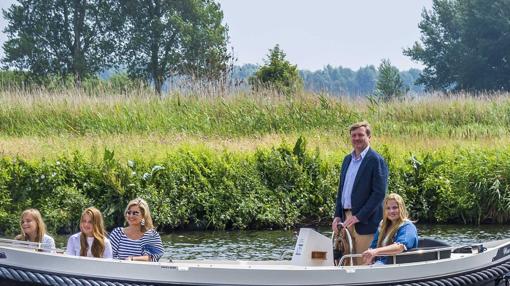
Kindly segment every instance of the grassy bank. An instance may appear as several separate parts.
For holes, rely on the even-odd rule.
[[[0,93],[0,155],[19,156],[27,160],[45,158],[50,159],[78,151],[86,155],[92,155],[107,148],[115,151],[119,158],[127,159],[139,157],[162,159],[168,153],[180,148],[206,148],[214,151],[253,152],[260,147],[270,147],[285,142],[295,142],[300,135],[306,136],[310,148],[319,148],[324,157],[340,157],[350,146],[346,129],[351,123],[361,120],[367,120],[373,125],[374,133],[373,143],[376,147],[385,145],[405,152],[426,151],[456,147],[507,146],[510,140],[510,98],[505,94],[487,95],[476,98],[465,94],[448,97],[435,95],[395,102],[378,103],[363,99],[332,98],[319,95],[305,94],[291,99],[271,94],[224,94],[220,96],[171,94],[161,100],[152,94],[135,91],[125,94],[91,96],[81,91],[71,89],[53,93],[45,91],[27,93],[19,92]]]
[[[314,150],[318,148],[321,152],[321,157],[328,161],[340,160],[352,148],[347,135],[340,131],[311,131],[306,132],[282,134],[269,134],[257,136],[247,136],[235,138],[229,138],[216,136],[212,137],[181,133],[173,134],[145,134],[89,135],[80,136],[74,135],[28,136],[0,136],[0,156],[18,157],[31,161],[45,159],[55,160],[61,156],[70,156],[77,151],[87,158],[100,156],[105,149],[114,150],[118,159],[125,161],[138,158],[155,161],[165,159],[168,153],[172,153],[180,149],[202,149],[220,153],[225,151],[237,153],[252,153],[261,148],[268,148],[279,145],[283,142],[294,143],[300,135],[307,138],[309,149]],[[440,137],[427,138],[419,136],[406,136],[394,137],[380,136],[375,129],[375,134],[372,140],[372,145],[375,149],[388,148],[394,153],[409,154],[419,152],[432,152],[436,150],[453,150],[457,148],[505,148],[510,145],[510,136],[506,135],[498,138],[486,137],[475,139],[446,138]]]
[[[230,138],[261,136],[269,134],[291,134],[311,131],[322,132],[330,131],[345,133],[345,126],[362,119],[370,121],[379,135],[390,137],[407,137],[473,139],[508,136],[508,127],[510,123],[510,98],[502,94],[475,98],[467,95],[459,95],[447,98],[433,95],[401,102],[377,103],[362,99],[346,99],[307,94],[297,96],[291,99],[279,96],[258,94],[234,94],[212,97],[172,94],[162,99],[138,94],[94,97],[71,91],[67,93],[6,93],[0,94],[0,136],[30,136],[72,135],[76,136],[93,135],[142,134],[183,134],[200,136]]]

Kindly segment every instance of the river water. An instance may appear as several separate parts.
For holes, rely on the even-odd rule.
[[[267,260],[290,259],[297,239],[297,231],[269,230],[265,231],[222,231],[178,232],[161,235],[166,250],[163,260],[170,259],[215,259],[238,260]],[[420,237],[427,237],[442,240],[454,245],[462,245],[506,238],[510,238],[510,227],[506,225],[490,225],[476,226],[454,225],[429,225],[417,224]],[[57,236],[57,247],[64,247],[68,236]],[[318,231],[331,238],[331,230],[327,228],[322,228]]]
[[[261,260],[290,259],[297,239],[297,231],[292,231],[274,230],[270,231],[233,231],[227,232],[223,231],[211,232],[180,232],[161,236],[167,250],[165,256],[174,259],[196,259]],[[510,229],[508,225],[489,226],[491,225],[478,226],[450,225],[426,225],[418,224],[420,237],[427,237],[442,240],[454,245],[462,245],[506,238],[510,238]],[[331,238],[331,230],[327,228],[322,228],[318,231]]]

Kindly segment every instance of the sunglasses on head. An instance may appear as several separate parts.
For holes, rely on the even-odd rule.
[[[138,211],[126,211],[126,215],[130,215],[137,216],[141,213]]]

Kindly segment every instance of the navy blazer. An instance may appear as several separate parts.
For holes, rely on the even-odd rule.
[[[355,224],[356,233],[363,235],[375,233],[383,215],[383,208],[382,203],[384,199],[387,188],[388,180],[388,168],[383,158],[376,152],[370,147],[362,161],[354,181],[351,198],[352,214],[357,217],[360,222]],[[345,220],[342,203],[342,195],[343,187],[347,170],[352,159],[352,153],[344,158],[342,165],[336,203],[335,217],[340,217],[343,222]]]

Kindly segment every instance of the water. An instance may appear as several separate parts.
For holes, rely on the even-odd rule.
[[[451,225],[417,225],[420,237],[428,237],[445,241],[452,245],[459,245],[477,243],[482,243],[486,241],[510,238],[510,225],[485,225],[481,226]]]
[[[247,231],[225,232],[196,232],[171,234],[162,236],[165,245],[169,255],[174,259],[215,259],[238,260],[269,260],[290,259],[298,235],[292,231],[277,231]]]
[[[185,259],[260,260],[269,260],[290,259],[297,237],[297,232],[293,231],[274,230],[270,231],[227,231],[205,232],[179,232],[161,235],[166,251],[162,261],[169,258],[178,260]],[[453,245],[460,245],[476,243],[492,240],[510,238],[510,229],[508,225],[492,225],[476,226],[452,225],[426,225],[418,224],[418,228],[420,237],[427,237],[442,240]],[[58,236],[57,241],[57,247],[64,247],[68,236]],[[322,228],[318,231],[331,238],[331,230],[327,228]]]

